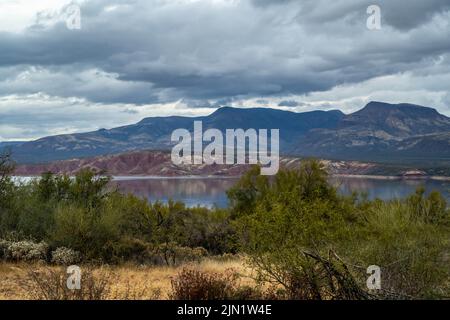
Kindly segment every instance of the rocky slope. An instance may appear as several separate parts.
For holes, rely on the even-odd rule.
[[[47,164],[41,164],[19,165],[16,170],[15,175],[22,176],[34,176],[39,175],[45,172],[62,173],[72,175],[82,169],[90,169],[107,174],[118,176],[160,176],[165,177],[188,176],[239,176],[249,169],[249,165],[174,165],[171,160],[169,152],[155,151],[136,151],[115,155],[101,156],[90,158],[68,160],[55,162]],[[334,175],[381,175],[404,176],[415,172],[414,176],[425,176],[429,173],[425,171],[401,166],[389,166],[366,162],[350,161],[341,161],[321,160],[330,173]],[[280,158],[280,167],[292,169],[298,168],[301,162],[301,158],[285,157]]]
[[[303,155],[309,155],[328,158],[364,160],[392,162],[418,161],[422,159],[425,163],[431,159],[450,160],[450,118],[440,114],[435,109],[407,104],[399,104],[395,105],[378,102],[371,102],[361,110],[342,118],[335,129],[313,129],[300,139],[291,153]]]

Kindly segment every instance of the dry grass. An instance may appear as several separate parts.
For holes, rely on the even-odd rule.
[[[93,270],[94,274],[99,274],[106,271],[111,274],[111,281],[110,288],[107,299],[131,299],[135,300],[144,299],[168,299],[171,288],[171,279],[185,266],[173,267],[156,267],[129,265],[111,267],[105,266]],[[51,270],[56,271],[58,267],[51,267],[39,265],[16,264],[0,263],[0,300],[28,299],[32,298],[29,293],[24,281],[32,281],[28,276],[30,270],[39,271]],[[220,273],[225,273],[229,268],[242,275],[242,283],[250,285],[254,284],[253,280],[249,277],[251,274],[250,270],[246,267],[243,259],[238,259],[222,261],[210,259],[206,259],[201,262],[193,265],[199,270]]]

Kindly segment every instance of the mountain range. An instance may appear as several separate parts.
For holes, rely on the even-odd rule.
[[[7,147],[17,146],[18,145],[23,143],[25,142],[17,141],[7,141],[5,142],[0,142],[0,150]]]
[[[203,129],[216,128],[220,130],[240,128],[245,129],[280,129],[280,150],[283,155],[298,156],[302,157],[311,156],[331,159],[391,162],[417,161],[422,162],[438,161],[448,162],[450,158],[450,118],[438,113],[435,109],[411,104],[391,104],[380,102],[370,102],[361,110],[347,115],[338,110],[326,111],[314,111],[301,113],[264,108],[254,108],[246,109],[223,107],[208,116],[196,117],[182,117],[178,116],[146,118],[136,124],[110,129],[102,129],[91,132],[61,135],[46,137],[33,141],[12,145],[13,157],[19,163],[43,163],[60,160],[108,155],[141,150],[170,150],[173,144],[170,140],[171,133],[177,128],[184,128],[192,132],[194,121],[203,121]]]

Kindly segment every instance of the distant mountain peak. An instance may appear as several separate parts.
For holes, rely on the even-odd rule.
[[[75,134],[47,137],[13,146],[13,158],[21,163],[39,163],[51,161],[121,153],[136,150],[170,150],[173,146],[171,135],[174,130],[182,128],[192,131],[194,121],[203,121],[203,129],[215,128],[223,132],[228,129],[280,129],[280,149],[282,153],[305,156],[338,157],[350,159],[369,157],[389,158],[391,154],[427,157],[450,157],[450,118],[440,114],[434,109],[406,103],[394,104],[372,101],[355,113],[346,115],[339,110],[323,111],[297,112],[267,108],[238,108],[226,106],[219,108],[210,115],[197,117],[178,116],[146,118],[135,124],[104,130]]]
[[[329,110],[326,112],[333,114],[339,115],[341,116],[345,116],[345,113],[338,109],[331,109],[333,110]]]
[[[356,113],[377,112],[387,112],[398,111],[410,113],[421,113],[425,115],[439,115],[439,113],[436,109],[419,105],[407,103],[402,103],[394,104],[376,101],[370,101],[367,105]]]

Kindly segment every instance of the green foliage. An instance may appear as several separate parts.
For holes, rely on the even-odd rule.
[[[365,222],[357,231],[358,235],[358,245],[350,252],[356,261],[365,265],[374,264],[378,265],[382,268],[383,278],[383,288],[389,291],[398,293],[403,296],[418,297],[424,298],[429,297],[444,296],[450,294],[449,289],[450,268],[448,266],[448,254],[450,247],[450,231],[448,227],[431,217],[439,217],[440,222],[442,208],[429,206],[429,199],[416,197],[422,192],[418,190],[417,194],[403,201],[377,202],[363,215]]]
[[[269,182],[267,176],[260,175],[261,170],[259,166],[253,166],[237,183],[234,187],[228,190],[227,193],[232,211],[234,217],[247,214],[252,212],[256,205],[259,198],[261,198],[268,186]]]
[[[11,211],[13,207],[15,187],[11,180],[10,175],[14,169],[14,164],[11,158],[10,152],[4,150],[0,155],[0,213],[4,212]],[[0,219],[2,219],[1,215]]]
[[[422,187],[419,187],[414,194],[407,198],[406,201],[408,211],[411,212],[411,218],[416,220],[434,224],[445,223],[449,223],[449,218],[446,201],[438,191],[432,191],[426,198],[424,195],[426,190]]]
[[[444,296],[449,293],[448,289],[449,270],[448,266],[449,236],[449,212],[443,198],[435,192],[424,198],[423,189],[405,200],[386,202],[378,200],[371,202],[353,197],[339,196],[334,188],[327,182],[326,172],[316,160],[304,162],[298,171],[281,171],[271,180],[261,184],[254,172],[248,173],[230,194],[240,230],[242,249],[249,254],[252,264],[265,281],[274,281],[285,287],[291,298],[313,299],[364,297],[366,269],[369,265],[379,265],[384,275],[384,290],[398,297],[415,297]],[[342,278],[343,274],[354,295],[341,295],[349,289],[344,286],[336,287],[336,277]],[[250,193],[253,200],[247,203],[239,195]],[[340,259],[333,261],[328,258],[330,252],[335,252]],[[332,276],[328,273],[332,266],[336,271]]]
[[[187,208],[183,203],[170,201],[166,204],[159,202],[149,203],[132,195],[123,195],[108,186],[109,179],[87,170],[81,171],[74,177],[47,173],[30,184],[14,185],[9,176],[13,167],[9,155],[0,156],[0,258],[11,257],[13,248],[16,256],[33,258],[41,252],[31,244],[45,243],[46,261],[63,264],[79,259],[112,263],[130,262],[175,265],[190,261],[197,261],[207,255],[220,255],[246,253],[260,278],[262,284],[275,284],[282,287],[281,293],[263,293],[232,286],[232,296],[304,299],[361,299],[379,297],[410,298],[449,297],[450,213],[445,199],[435,191],[426,196],[422,188],[405,199],[385,202],[380,200],[370,201],[355,194],[349,197],[340,196],[329,182],[327,174],[320,162],[312,160],[304,161],[298,170],[281,170],[273,177],[260,176],[260,167],[254,167],[228,192],[230,209]],[[221,295],[215,288],[229,285],[223,281],[231,281],[188,272],[180,277],[177,296],[189,298],[193,292],[183,286],[191,283],[203,291],[202,296],[210,296],[209,289]],[[370,265],[379,265],[382,271],[382,291],[375,294],[366,290],[366,268]],[[211,287],[202,287],[204,279]]]
[[[167,205],[159,202],[149,203],[132,195],[123,195],[108,186],[109,178],[101,177],[91,171],[83,170],[73,177],[48,173],[28,184],[21,185],[7,184],[11,189],[4,192],[9,199],[8,206],[4,205],[0,213],[0,239],[8,237],[13,232],[19,240],[30,239],[47,242],[52,248],[63,247],[79,252],[85,260],[111,262],[116,263],[133,260],[140,263],[176,261],[195,260],[200,247],[206,249],[209,254],[221,254],[236,251],[237,243],[236,233],[231,224],[231,218],[226,210],[199,208],[187,208],[183,203],[170,201]],[[171,259],[160,258],[163,247],[171,248]]]
[[[35,181],[35,193],[39,200],[44,201],[66,202],[69,203],[76,204],[85,208],[96,208],[102,205],[102,201],[110,195],[105,190],[105,188],[110,181],[110,178],[97,175],[94,171],[85,169],[77,173],[74,180],[66,175],[54,175],[51,173],[44,173],[38,181]]]

